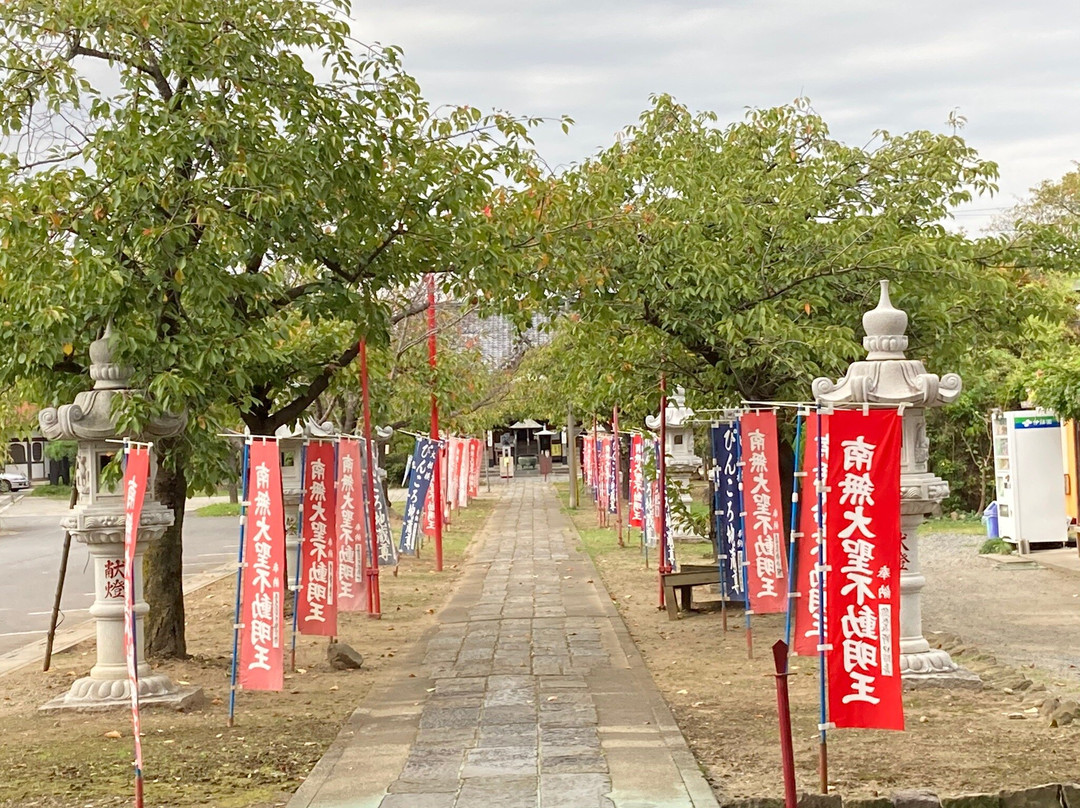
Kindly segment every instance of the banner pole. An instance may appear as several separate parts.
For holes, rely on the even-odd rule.
[[[801,434],[802,434],[803,417],[800,412],[796,417],[796,432],[794,448],[794,466],[792,488],[792,494],[788,532],[789,532],[788,563],[788,594],[785,621],[785,629],[784,640],[786,646],[790,647],[791,642],[792,624],[795,600],[799,595],[795,590],[797,557],[796,550],[796,543],[803,540],[797,529],[798,508],[800,491]]]
[[[298,627],[298,606],[300,589],[302,556],[304,541],[304,514],[303,503],[305,491],[305,469],[307,441],[305,441],[300,450],[300,497],[297,514],[297,535],[298,539],[293,590],[293,610],[291,634],[290,670],[296,672],[296,639]]]
[[[738,504],[740,527],[743,545],[743,550],[741,562],[741,575],[745,599],[744,608],[745,633],[748,659],[753,659],[753,641],[751,615],[752,613],[749,588],[748,565],[746,543],[746,531],[744,485],[744,469],[741,430],[741,423],[739,419],[735,420],[736,437],[736,447],[738,476]]]
[[[774,661],[782,761],[785,801],[785,808],[796,808],[798,799],[797,795],[788,683],[788,644],[779,639],[772,647]]]
[[[248,489],[249,475],[248,467],[249,443],[245,442],[242,454],[242,490],[239,538],[237,581],[237,590],[235,603],[233,647],[230,683],[230,689],[227,727],[233,727],[234,723],[238,665],[238,653],[242,599],[242,595],[247,503],[249,493]]]
[[[379,552],[374,485],[375,465],[375,448],[372,436],[372,431],[366,339],[361,339],[360,344],[362,404],[364,423],[363,433],[366,459],[365,488],[368,507],[366,514],[371,554],[371,564],[367,567],[369,599],[369,617],[373,619],[381,619],[381,599],[379,581]]]
[[[429,362],[431,372],[431,426],[430,433],[432,439],[439,441],[438,399],[436,389],[437,347],[436,329],[435,284],[434,274],[429,273],[427,277],[428,306],[427,311]],[[433,478],[433,495],[435,506],[434,528],[435,554],[435,569],[440,573],[443,569],[443,550],[442,543],[443,521],[443,507],[441,477],[441,454],[436,460]],[[417,554],[419,558],[419,541]]]
[[[660,526],[658,541],[660,556],[658,561],[659,597],[659,605],[662,610],[665,606],[665,600],[663,580],[665,574],[670,573],[671,569],[668,560],[667,525],[666,456],[666,406],[667,402],[666,385],[666,374],[661,372],[660,385],[660,412],[658,464],[659,490]]]
[[[827,713],[826,688],[826,653],[825,594],[824,577],[826,573],[826,540],[824,518],[824,474],[822,418],[820,406],[815,406],[817,425],[817,469],[816,482],[819,574],[818,579],[819,693],[819,776],[821,793],[828,794]]]

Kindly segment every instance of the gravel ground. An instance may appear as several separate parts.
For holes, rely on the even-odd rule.
[[[924,534],[920,531],[920,551],[923,573],[928,580],[922,596],[923,634],[931,639],[935,630],[958,634],[964,643],[996,656],[1001,662],[1020,667],[1036,666],[1074,689],[1080,690],[1080,575],[1059,569],[999,564],[978,556],[978,547],[984,540],[983,536],[941,532]]]

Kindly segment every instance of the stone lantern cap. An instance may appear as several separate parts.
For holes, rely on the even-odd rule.
[[[866,360],[853,362],[845,375],[835,383],[827,377],[816,378],[811,385],[815,400],[823,404],[836,403],[860,403],[909,404],[919,407],[935,407],[951,403],[957,399],[962,389],[962,382],[959,374],[951,373],[940,376],[927,372],[922,361],[904,357],[909,342],[906,333],[908,315],[892,306],[889,296],[889,282],[882,279],[878,306],[863,315],[862,321],[866,335],[862,343],[868,352]]]
[[[39,423],[43,436],[51,440],[99,441],[117,437],[118,433],[113,414],[113,396],[129,396],[136,392],[128,386],[133,369],[113,362],[109,341],[111,330],[111,323],[102,337],[92,343],[89,350],[91,360],[90,375],[95,382],[93,389],[76,394],[74,403],[42,410],[39,414]],[[169,414],[159,415],[146,422],[138,435],[126,436],[138,440],[166,438],[179,434],[186,425],[186,413],[177,415]]]
[[[694,410],[685,405],[685,389],[681,386],[677,386],[668,401],[665,411],[665,419],[667,427],[684,428],[691,428],[690,422],[695,414]],[[653,431],[658,431],[661,424],[660,415],[650,415],[645,418],[646,425]]]

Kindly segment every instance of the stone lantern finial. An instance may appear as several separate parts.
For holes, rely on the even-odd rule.
[[[868,352],[867,360],[905,359],[904,351],[908,348],[908,339],[906,333],[908,318],[906,312],[894,308],[889,297],[889,280],[880,280],[880,298],[876,308],[865,313],[861,319],[866,335],[863,340],[863,346]]]
[[[115,390],[128,389],[128,383],[133,372],[133,368],[113,363],[111,349],[109,345],[112,324],[110,319],[101,338],[92,342],[89,348],[89,353],[91,361],[90,370],[90,376],[95,382],[94,389],[101,390]]]

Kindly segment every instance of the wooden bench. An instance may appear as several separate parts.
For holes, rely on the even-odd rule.
[[[694,586],[719,585],[720,581],[718,565],[695,565],[683,564],[679,572],[663,574],[663,585],[666,609],[670,621],[679,619],[679,612],[693,610],[693,590]],[[740,600],[728,597],[728,602],[741,602]],[[676,601],[676,592],[679,592],[679,602]]]

